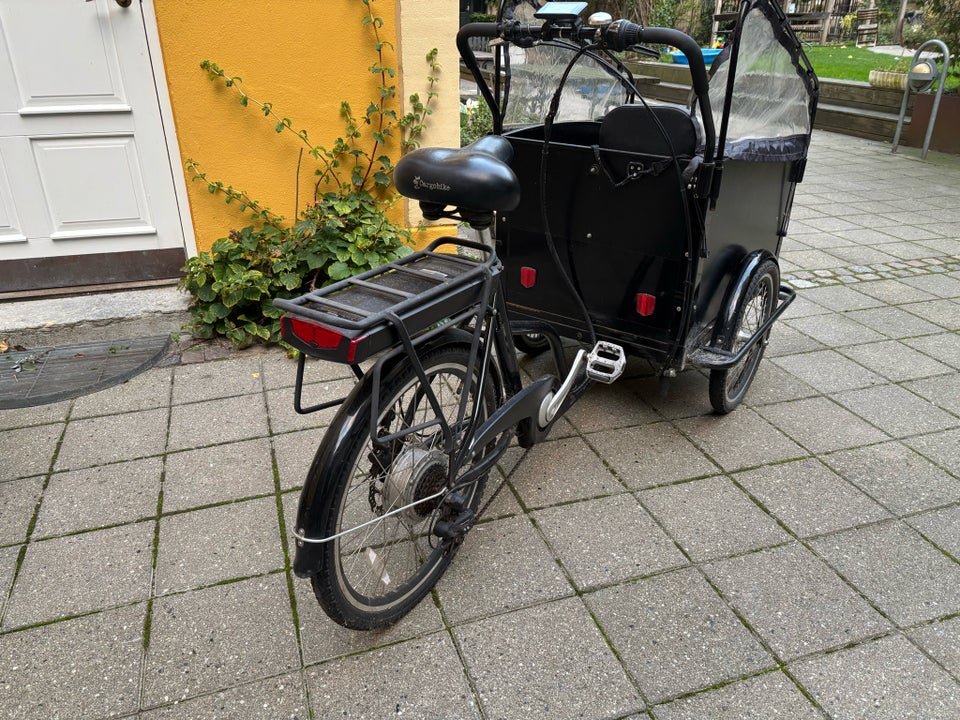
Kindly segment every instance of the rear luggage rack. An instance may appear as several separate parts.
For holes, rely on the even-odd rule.
[[[358,363],[399,342],[401,338],[393,326],[394,316],[402,322],[408,335],[412,336],[477,304],[481,299],[485,282],[495,271],[490,262],[492,255],[488,246],[465,240],[440,239],[431,244],[427,249],[293,299],[274,299],[274,305],[287,313],[282,320],[282,339],[309,356],[342,363]],[[464,246],[483,251],[487,258],[480,260],[466,256],[435,252],[436,248],[443,244]]]

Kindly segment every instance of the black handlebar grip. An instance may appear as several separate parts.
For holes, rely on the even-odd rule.
[[[619,19],[609,25],[605,32],[604,37],[607,45],[611,50],[618,51],[623,51],[632,46],[639,44],[641,31],[645,28],[641,25],[636,24],[624,19]]]

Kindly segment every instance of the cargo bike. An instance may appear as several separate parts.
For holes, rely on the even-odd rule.
[[[340,405],[307,474],[296,518],[294,572],[311,580],[317,599],[330,618],[347,627],[367,630],[395,622],[429,593],[498,489],[487,492],[487,477],[511,441],[527,449],[547,436],[553,424],[594,382],[613,383],[629,357],[645,358],[666,378],[692,366],[708,369],[710,402],[718,414],[733,411],[750,387],[773,324],[795,295],[781,283],[777,256],[787,229],[795,188],[803,176],[817,99],[817,79],[778,5],[767,0],[743,0],[734,37],[708,70],[696,41],[678,30],[643,26],[602,13],[580,18],[586,2],[550,2],[540,7],[502,4],[498,23],[468,23],[457,35],[458,48],[492,114],[495,132],[461,149],[424,148],[408,153],[395,167],[395,186],[431,219],[455,218],[477,231],[476,241],[452,236],[394,262],[291,300],[275,300],[284,311],[283,338],[301,352],[294,401],[298,413]],[[693,88],[689,104],[671,105],[643,98],[651,80],[633,75],[623,53],[651,54],[650,44],[674,46],[688,58]],[[303,407],[304,369],[308,357],[350,365],[359,380],[346,398]],[[516,350],[552,353],[556,371],[524,384]],[[478,37],[493,53],[492,71],[481,71],[475,55]]]

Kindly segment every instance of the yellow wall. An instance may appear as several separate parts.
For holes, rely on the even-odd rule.
[[[206,58],[217,63],[229,74],[242,77],[245,90],[255,98],[273,103],[274,110],[293,121],[294,129],[307,129],[311,142],[328,145],[344,131],[339,112],[341,100],[348,100],[358,116],[376,95],[376,80],[368,69],[376,60],[371,29],[362,24],[366,9],[360,0],[236,0],[227,4],[198,0],[154,0],[163,58],[182,160],[195,159],[209,178],[242,189],[288,219],[294,217],[298,156],[302,143],[291,133],[276,134],[273,123],[254,107],[241,108],[236,93],[219,82],[211,83],[198,64]],[[400,91],[403,97],[418,91],[425,97],[426,53],[432,46],[440,49],[442,87],[431,117],[430,144],[455,146],[458,142],[459,105],[455,37],[457,20],[455,3],[405,2],[398,13],[399,0],[372,0],[373,13],[385,20],[380,37],[397,47],[403,59]],[[204,250],[231,229],[251,223],[232,205],[225,205],[222,196],[209,194],[204,184],[191,181],[187,173],[190,208],[199,250]],[[315,162],[305,151],[300,176],[300,209],[312,195]],[[398,68],[396,53],[387,46],[385,64]],[[396,207],[394,220],[403,220],[402,206]]]

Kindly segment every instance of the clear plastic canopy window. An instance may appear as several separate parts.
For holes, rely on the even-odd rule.
[[[787,48],[780,42],[769,19],[760,9],[754,8],[745,17],[740,40],[736,75],[733,88],[724,154],[727,158],[760,161],[797,160],[805,156],[810,130],[810,99],[807,88]],[[720,64],[710,82],[710,98],[716,124],[719,129],[730,66],[729,60]]]
[[[561,79],[576,51],[568,48],[542,44],[528,49],[510,46],[510,92],[504,124],[506,129],[542,123]],[[589,56],[582,56],[570,72],[562,91],[556,121],[580,121],[601,119],[611,108],[627,103],[626,90],[616,77]]]

